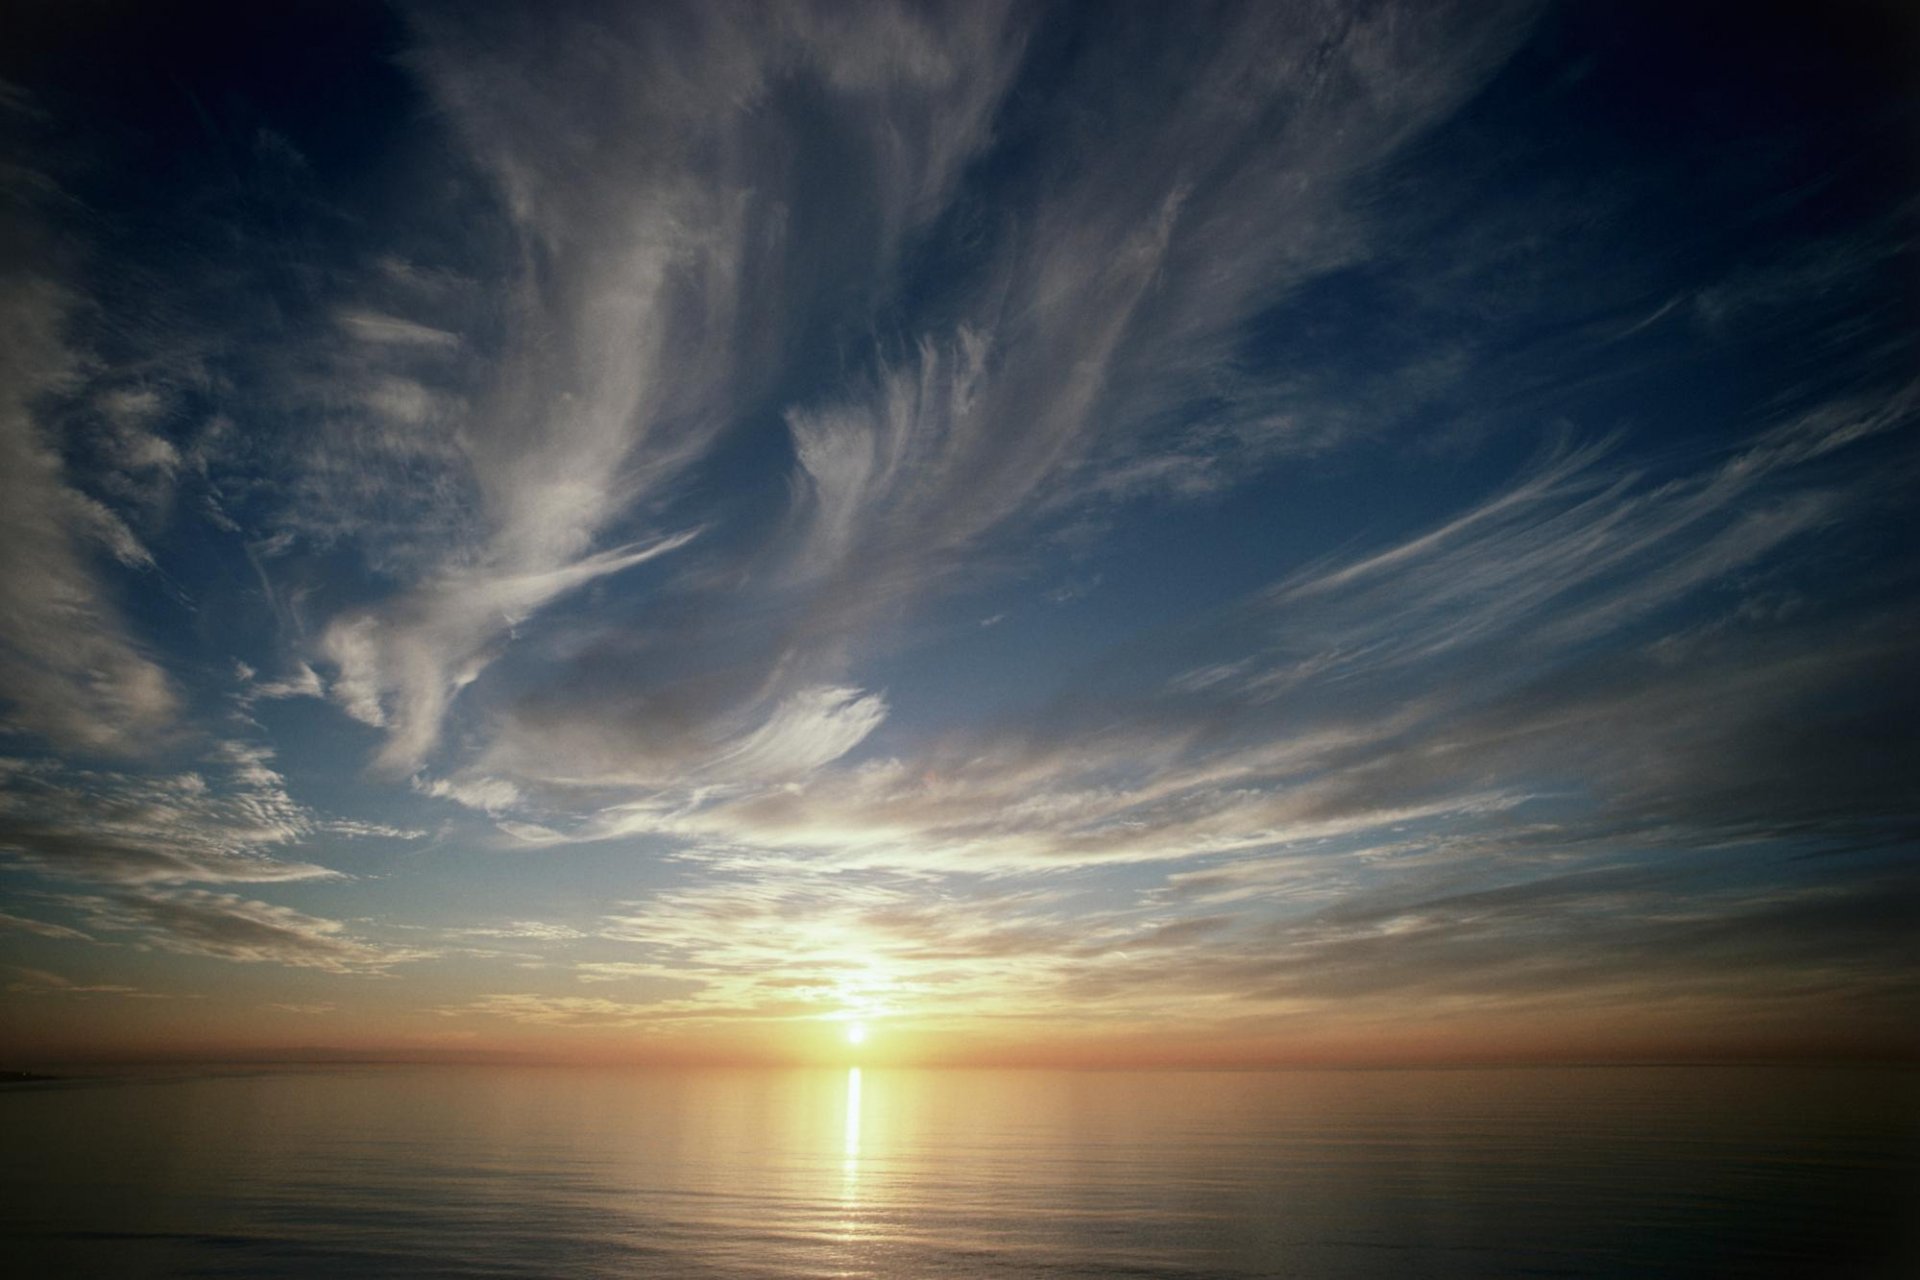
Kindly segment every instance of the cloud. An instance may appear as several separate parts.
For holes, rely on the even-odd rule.
[[[247,963],[271,963],[338,973],[382,973],[393,965],[426,959],[433,953],[418,949],[385,947],[351,937],[342,923],[232,894],[203,890],[142,888],[101,895],[66,895],[61,901],[83,914],[92,928],[107,934],[130,934],[146,945],[176,954]]]
[[[1635,998],[1755,1010],[1816,990],[1884,1011],[1912,1002],[1891,922],[1912,890],[1883,860],[1915,837],[1913,719],[1920,687],[1907,672],[1914,620],[1896,592],[1812,609],[1771,605],[1799,576],[1782,549],[1797,538],[1819,548],[1872,529],[1901,493],[1901,467],[1836,475],[1822,466],[1850,446],[1893,438],[1911,422],[1909,387],[1763,422],[1745,443],[1689,472],[1650,481],[1596,449],[1557,451],[1484,500],[1388,546],[1305,569],[1200,624],[1178,624],[1173,654],[1218,647],[1220,660],[1179,670],[1161,685],[1088,686],[1009,721],[914,742],[911,753],[823,766],[780,786],[684,787],[609,806],[565,838],[670,837],[701,872],[702,887],[664,892],[609,920],[607,937],[639,948],[641,963],[708,975],[710,984],[688,1002],[744,1016],[821,1016],[845,1007],[932,1009],[951,999],[986,1017],[1014,990],[1028,1007],[1160,1018],[1208,998],[1278,1018],[1352,999],[1388,1011],[1410,998],[1516,1010],[1580,991],[1625,1009]],[[1060,877],[1128,865],[1133,893],[1070,888]]]
[[[0,912],[0,929],[27,933],[42,937],[59,940],[92,941],[88,934],[71,928]]]
[[[876,6],[856,23],[834,6],[789,8],[774,16],[689,5],[678,23],[562,12],[530,39],[523,15],[420,5],[410,14],[418,41],[408,59],[499,199],[506,230],[523,256],[504,288],[505,325],[478,384],[463,390],[457,430],[442,420],[431,384],[390,366],[394,358],[447,354],[460,335],[391,312],[345,307],[337,320],[367,351],[340,355],[349,380],[390,424],[375,434],[441,445],[380,447],[403,469],[428,472],[470,517],[440,526],[441,543],[411,552],[411,585],[385,604],[337,615],[324,631],[318,654],[338,670],[334,696],[352,715],[389,733],[379,766],[407,773],[427,760],[458,691],[479,677],[512,629],[579,585],[682,545],[688,533],[596,553],[603,537],[663,502],[780,367],[792,330],[836,281],[889,264],[910,229],[937,215],[960,167],[978,145],[1018,43],[999,7],[981,4],[941,17]],[[812,174],[795,170],[778,133],[786,114],[765,112],[797,76],[826,87],[862,187],[880,193],[866,220],[814,224]],[[326,502],[330,488],[359,484],[365,451],[346,439],[302,468],[319,483],[305,509],[366,510],[368,504]],[[818,275],[795,270],[785,255],[790,235],[804,235]],[[377,527],[336,525],[337,534],[377,541]]]
[[[401,318],[362,311],[344,311],[336,317],[340,327],[359,342],[434,347],[453,347],[459,344],[459,335]]]
[[[242,675],[247,685],[246,695],[250,699],[279,699],[303,697],[323,698],[327,695],[324,683],[316,672],[304,662],[297,662],[290,674],[273,680],[253,681],[250,670]]]
[[[1365,894],[1301,919],[1264,924],[1163,954],[1086,971],[1071,982],[1070,991],[1087,999],[1151,1000],[1153,992],[1215,997],[1248,1005],[1406,1008],[1411,1001],[1428,1010],[1550,1009],[1575,994],[1591,1010],[1626,1009],[1649,1015],[1688,1001],[1722,1019],[1733,1010],[1780,1008],[1811,997],[1846,1000],[1859,1012],[1911,1009],[1920,993],[1910,974],[1911,951],[1898,922],[1913,907],[1911,877],[1853,866],[1820,885],[1725,880],[1729,862],[1723,858],[1704,864],[1591,868],[1489,888],[1447,892]]]
[[[716,757],[707,768],[724,779],[762,780],[806,773],[843,756],[865,738],[886,715],[884,699],[853,689],[807,687],[788,697],[776,709],[770,719]]]
[[[577,981],[584,983],[625,982],[637,979],[662,978],[685,980],[676,970],[657,965],[629,962],[589,962],[574,965],[574,974]]]
[[[478,937],[550,942],[570,942],[589,936],[573,926],[541,921],[510,921],[496,926],[471,926],[447,931],[451,937]]]
[[[39,735],[60,748],[125,754],[143,752],[168,730],[178,709],[178,696],[165,671],[132,642],[95,564],[95,550],[103,550],[123,565],[143,568],[152,558],[119,517],[70,485],[57,448],[34,413],[35,402],[74,378],[77,363],[59,334],[72,301],[58,285],[8,264],[0,283],[0,714],[13,729]]]
[[[1670,793],[1708,782],[1694,761],[1721,759],[1771,719],[1813,730],[1822,696],[1888,677],[1903,625],[1890,616],[1839,641],[1808,622],[1773,639],[1747,638],[1736,660],[1710,642],[1686,662],[1665,642],[1643,657],[1586,655],[1597,635],[1647,626],[1675,602],[1708,592],[1788,542],[1877,509],[1873,481],[1857,492],[1816,488],[1791,472],[1849,440],[1896,428],[1911,391],[1898,392],[1888,406],[1822,409],[1764,431],[1727,461],[1654,486],[1603,465],[1598,449],[1555,454],[1498,495],[1391,548],[1301,574],[1258,596],[1207,645],[1252,636],[1261,647],[1177,674],[1161,696],[1101,702],[1096,723],[1075,715],[1001,741],[971,737],[818,777],[798,788],[684,792],[614,807],[578,833],[595,839],[638,832],[959,866],[1161,860],[1299,843],[1415,821],[1482,819],[1565,784],[1611,792],[1619,814],[1660,810],[1658,778]],[[1747,750],[1733,756],[1772,790],[1776,817],[1810,788],[1794,781],[1833,776],[1811,759],[1766,767]],[[1885,769],[1860,759],[1836,793],[1868,814],[1888,811],[1898,756]]]
[[[446,779],[427,779],[416,777],[413,784],[416,789],[433,796],[451,800],[466,807],[494,814],[503,813],[518,806],[523,799],[519,788],[503,780],[483,777],[457,781]]]
[[[698,880],[633,903],[605,919],[602,936],[640,958],[577,966],[576,977],[583,982],[656,981],[663,975],[699,975],[699,987],[652,1006],[651,1018],[681,1022],[787,1022],[856,1017],[909,1019],[922,1029],[998,1019],[1044,1018],[1059,1013],[1060,984],[1094,952],[1127,937],[1166,932],[1164,914],[1148,923],[1141,911],[1114,905],[1086,887],[1012,887],[976,877],[947,877],[831,867],[814,862],[743,856],[702,861]]]
[[[493,656],[489,649],[500,635],[562,596],[595,579],[620,572],[682,547],[696,535],[690,531],[591,555],[567,564],[511,574],[492,568],[454,571],[379,610],[335,618],[321,638],[321,654],[336,670],[333,695],[350,716],[390,732],[376,763],[388,773],[405,774],[419,767],[437,739],[446,709],[459,690],[476,679]]]
[[[6,990],[13,993],[37,996],[112,995],[136,998],[162,998],[157,993],[147,992],[133,986],[114,984],[91,984],[77,983],[54,973],[20,966],[8,966],[21,977],[7,984]]]
[[[208,769],[151,776],[77,769],[50,762],[20,763],[0,773],[0,848],[46,874],[120,884],[272,882],[330,877],[337,874],[315,864],[277,859],[272,850],[301,841],[325,825],[287,794],[283,778],[269,766],[271,752],[253,745],[229,741],[216,746],[204,762]]]
[[[1840,519],[1843,505],[1861,498],[1802,484],[1782,492],[1776,472],[1841,445],[1813,441],[1806,421],[1776,427],[1723,465],[1655,484],[1624,468],[1602,466],[1597,445],[1554,454],[1510,488],[1430,532],[1349,564],[1282,583],[1268,597],[1275,625],[1288,644],[1237,683],[1252,694],[1280,693],[1304,674],[1323,679],[1430,660],[1495,639],[1557,651],[1636,624],[1669,604],[1774,555],[1783,545]],[[1887,427],[1910,415],[1911,387],[1878,412]],[[1817,432],[1825,442],[1858,424]]]
[[[443,1016],[458,1017],[478,1014],[535,1026],[623,1028],[640,1027],[658,1019],[662,1012],[652,1004],[617,1001],[601,997],[547,996],[529,993],[484,995],[466,1003],[436,1009]]]
[[[876,9],[982,61],[923,76],[869,30],[832,24],[747,38],[713,17],[673,33],[571,32],[543,47],[537,80],[489,40],[475,67],[430,41],[423,60],[462,87],[486,68],[490,90],[475,144],[512,182],[518,209],[564,247],[581,234],[575,204],[630,210],[644,179],[611,179],[590,161],[615,148],[607,123],[644,110],[697,138],[733,125],[732,103],[765,101],[772,129],[785,88],[767,72],[760,39],[786,50],[785,73],[826,99],[827,123],[792,139],[800,155],[870,147],[869,130],[933,130],[956,141],[931,153],[883,148],[885,167],[919,153],[961,160],[991,135],[1047,139],[1039,172],[980,179],[1004,215],[975,249],[941,322],[875,347],[863,373],[783,406],[791,451],[790,506],[762,543],[736,551],[686,607],[689,623],[671,637],[654,630],[644,659],[674,674],[670,686],[636,696],[616,640],[564,649],[539,685],[495,701],[476,771],[533,783],[652,786],[660,773],[702,769],[731,742],[761,741],[821,690],[862,688],[853,671],[929,596],[977,583],[1023,558],[1014,545],[1095,507],[1145,492],[1204,492],[1253,473],[1266,417],[1195,426],[1193,406],[1227,404],[1239,331],[1262,307],[1364,253],[1343,210],[1348,186],[1446,115],[1499,65],[1524,27],[1510,15],[1400,11],[1319,26],[1293,11],[1241,10],[1170,37],[1159,23],[1129,15],[1036,106],[1010,107],[995,96],[1013,77],[1018,40],[990,32],[997,11],[967,6],[920,19]],[[886,202],[901,187],[955,195],[950,177],[897,180],[884,167],[875,181],[834,186],[832,207],[812,208],[820,193],[756,178],[754,191],[779,191],[790,219],[822,218],[811,251],[840,253],[842,227],[901,222]],[[694,82],[687,101],[624,94],[609,112],[592,88],[600,66],[651,67],[670,45],[678,57],[663,83]],[[709,310],[744,290],[773,316],[789,316],[774,260],[747,255]],[[562,193],[557,156],[521,156],[509,144],[542,115],[579,144]],[[881,52],[899,80],[881,101],[867,101],[868,78],[843,71]],[[690,367],[756,355],[718,336]],[[578,93],[561,104],[544,96],[563,67]],[[864,258],[853,276],[889,282],[885,261]],[[644,176],[664,163],[649,150],[635,162]],[[472,113],[478,100],[465,88],[452,110]],[[842,119],[841,94],[868,108]],[[649,355],[628,353],[626,367],[652,369]],[[1232,473],[1228,436],[1245,446]],[[912,208],[931,223],[938,204]]]
[[[1713,1021],[1777,1015],[1809,997],[1842,1001],[1864,1018],[1894,1018],[1920,1000],[1905,929],[1916,887],[1901,869],[1862,860],[1828,865],[1824,882],[1807,884],[1785,859],[1758,869],[1747,852],[1723,850],[1683,862],[1657,856],[1581,865],[1506,858],[1496,869],[1428,846],[1422,858],[1385,847],[1374,852],[1399,873],[1345,875],[1331,857],[1224,864],[1260,873],[1260,892],[1227,902],[1155,895],[1121,899],[1090,883],[1027,885],[958,876],[901,878],[868,871],[719,863],[699,886],[662,893],[609,919],[605,935],[645,958],[580,966],[582,982],[699,973],[705,984],[677,999],[640,1003],[526,995],[490,997],[469,1010],[552,1024],[628,1026],[706,1020],[899,1019],[917,1030],[1065,1021],[1081,1028],[1213,1024],[1252,1034],[1332,1013],[1351,1022],[1541,1013],[1577,998],[1588,1009],[1657,1018],[1675,1010]]]

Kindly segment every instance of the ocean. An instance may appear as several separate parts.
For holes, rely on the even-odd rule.
[[[129,1074],[0,1088],[0,1270],[13,1277],[1053,1277],[1920,1276],[1920,1074],[1905,1069],[1767,1066],[1204,1072],[894,1070],[672,1071],[470,1067],[365,1067]]]

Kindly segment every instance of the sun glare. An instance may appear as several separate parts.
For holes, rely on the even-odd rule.
[[[868,1033],[866,1025],[862,1022],[852,1022],[847,1027],[845,1032],[848,1043],[855,1046],[861,1045],[866,1041]]]

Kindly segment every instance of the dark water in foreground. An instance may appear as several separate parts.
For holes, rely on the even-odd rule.
[[[1920,1275],[1920,1075],[1885,1069],[1662,1068],[1234,1073],[754,1072],[659,1073],[471,1068],[374,1068],[13,1086],[0,1094],[0,1270],[11,1276],[1059,1276]]]

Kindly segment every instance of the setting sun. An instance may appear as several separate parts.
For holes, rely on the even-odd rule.
[[[846,1029],[846,1038],[849,1044],[856,1046],[863,1044],[867,1040],[868,1032],[866,1025],[862,1022],[852,1022]]]

